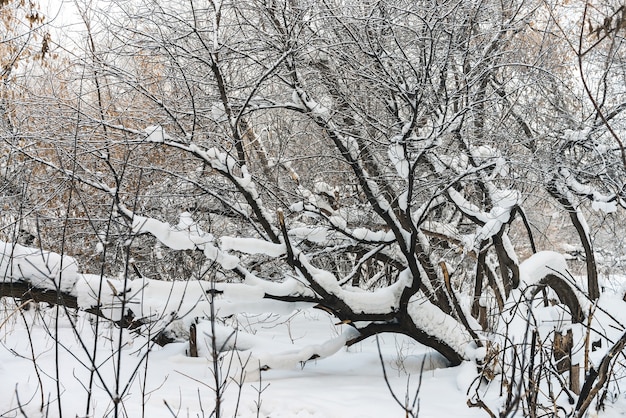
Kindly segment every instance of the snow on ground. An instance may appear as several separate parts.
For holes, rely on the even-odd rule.
[[[201,358],[187,357],[188,343],[172,343],[162,347],[154,346],[147,359],[148,369],[142,361],[147,340],[101,322],[96,360],[101,378],[94,376],[94,388],[89,415],[85,411],[90,377],[86,352],[93,353],[93,319],[82,313],[68,318],[61,311],[57,330],[54,319],[56,309],[17,311],[12,303],[4,300],[0,325],[0,416],[58,417],[55,359],[58,354],[62,412],[64,416],[115,416],[108,392],[121,394],[120,411],[130,417],[210,416],[214,403],[213,376],[208,347],[211,343],[203,332],[199,342]],[[260,401],[259,417],[405,417],[404,412],[394,401],[385,383],[375,339],[371,339],[345,349],[328,358],[310,361],[296,367],[263,371],[260,378],[251,374],[241,379],[241,365],[251,353],[244,351],[236,352],[232,359],[229,382],[224,395],[223,417],[237,416],[257,417],[257,405]],[[390,383],[399,399],[404,400],[407,390],[412,399],[417,390],[422,359],[426,361],[421,388],[418,395],[421,417],[473,417],[484,416],[479,409],[468,409],[459,374],[464,368],[438,368],[445,364],[439,355],[400,336],[384,335],[379,339]],[[256,349],[283,352],[288,349],[322,342],[337,336],[342,332],[324,312],[309,309],[286,315],[237,315],[240,329],[265,341]],[[230,355],[222,358],[222,374],[228,369]],[[49,405],[40,413],[41,401],[40,385],[44,388],[44,403]],[[121,335],[123,347],[119,359],[116,352]],[[116,386],[117,362],[121,361],[118,386]],[[237,409],[238,383],[241,387],[240,401]],[[59,336],[59,347],[55,343],[54,334]],[[76,334],[72,329],[70,320],[76,324]],[[83,346],[75,336],[83,337]]]
[[[0,306],[0,417],[59,417],[56,378],[58,374],[63,417],[115,417],[111,395],[120,394],[119,417],[210,417],[214,405],[215,387],[211,356],[210,321],[199,321],[199,358],[188,357],[188,342],[178,342],[159,347],[125,329],[121,331],[106,321],[99,322],[98,339],[94,338],[95,319],[84,313],[58,311],[59,320],[55,323],[56,308],[19,310],[11,300],[3,299]],[[376,342],[373,338],[339,351],[327,358],[311,360],[303,364],[287,364],[259,373],[254,373],[256,359],[286,357],[295,351],[338,338],[347,331],[347,325],[335,326],[333,318],[321,311],[309,308],[285,314],[234,314],[216,334],[230,327],[239,328],[241,335],[240,351],[224,353],[220,359],[221,381],[227,382],[223,398],[223,417],[293,417],[404,417],[405,413],[394,400],[385,382]],[[457,367],[445,368],[445,361],[440,355],[402,336],[388,334],[379,336],[380,347],[390,384],[397,398],[404,402],[408,394],[411,403],[417,393],[420,417],[486,417],[486,413],[478,408],[467,408],[468,387],[475,387],[476,369],[474,363],[466,362]],[[480,398],[493,409],[503,402],[498,396],[500,385],[496,382],[480,390]],[[611,400],[600,418],[625,416],[626,396]],[[90,379],[88,356],[93,355],[94,341],[97,348],[95,362],[98,366],[98,375],[94,375],[91,405],[86,413],[87,391]],[[145,358],[147,344],[151,344],[152,350]],[[523,417],[521,409],[514,417]]]
[[[143,337],[134,331],[116,328],[110,321],[98,319],[84,312],[66,312],[56,307],[19,309],[11,299],[0,300],[0,417],[209,417],[215,405],[215,382],[210,335],[214,334],[220,351],[218,379],[223,385],[223,417],[405,417],[405,412],[394,399],[384,378],[376,339],[371,338],[349,348],[343,347],[352,329],[346,325],[334,325],[335,319],[307,304],[290,304],[267,300],[260,304],[262,290],[249,285],[216,283],[222,296],[215,298],[213,308],[223,319],[214,324],[202,319],[197,320],[199,358],[190,357],[186,334],[195,317],[208,317],[211,311],[205,282],[103,281],[97,276],[79,275],[72,260],[46,253],[33,253],[19,246],[11,247],[14,259],[0,263],[7,272],[29,272],[35,279],[45,281],[50,289],[75,284],[74,292],[81,306],[93,306],[98,293],[103,313],[119,320],[119,295],[127,294],[126,310],[132,307],[138,319],[159,310],[152,332],[165,326],[173,311],[188,313],[187,317],[170,325],[171,332],[185,340],[160,347],[150,341],[149,326],[142,326]],[[416,395],[420,417],[487,417],[483,409],[467,407],[468,398],[475,399],[477,365],[468,361],[455,368],[446,368],[446,361],[438,354],[400,335],[382,335],[378,339],[391,391],[400,402],[412,402]],[[602,284],[606,290],[595,309],[590,341],[602,343],[588,355],[596,367],[609,348],[623,334],[626,320],[622,297],[626,284],[624,277],[613,282],[607,278]],[[562,307],[535,305],[530,317],[525,309],[534,305],[529,300],[506,308],[516,317],[507,322],[506,338],[521,342],[527,335],[527,323],[532,318],[543,339],[557,327],[573,329],[575,358],[580,363],[585,329],[563,319]],[[524,289],[548,273],[567,275],[565,259],[555,252],[541,252],[520,264],[520,278]],[[480,386],[479,399],[497,413],[502,403],[499,380]],[[624,416],[626,398],[619,387],[610,392],[607,409],[597,417],[608,418]],[[415,304],[411,313],[415,319],[443,324],[431,307]],[[468,338],[451,323],[440,338],[466,345]],[[512,293],[511,302],[527,296],[521,290]],[[368,294],[385,302],[380,292]],[[563,409],[572,412],[574,405],[563,404]],[[270,366],[269,370],[258,372],[259,366]],[[318,354],[324,357],[301,362]],[[523,417],[522,411],[508,416]],[[572,278],[578,288],[583,282]],[[116,416],[114,399],[119,399]],[[98,282],[104,289],[97,293]],[[428,322],[420,326],[428,330]]]

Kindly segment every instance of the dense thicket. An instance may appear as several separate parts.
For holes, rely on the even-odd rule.
[[[607,2],[491,1],[472,2],[390,1],[371,2],[250,0],[241,2],[110,2],[101,10],[83,10],[84,38],[61,58],[16,80],[4,119],[2,138],[7,157],[3,163],[4,239],[76,256],[85,271],[168,280],[197,280],[258,286],[265,298],[288,302],[311,302],[358,331],[345,340],[348,345],[382,332],[402,333],[441,352],[452,365],[468,359],[468,347],[486,348],[477,361],[491,373],[500,373],[514,337],[506,333],[520,302],[538,300],[562,306],[573,324],[586,323],[590,309],[601,296],[601,275],[623,266],[622,213],[625,204],[626,154],[624,148],[624,6]],[[560,257],[545,250],[569,253],[584,280],[577,283]]]

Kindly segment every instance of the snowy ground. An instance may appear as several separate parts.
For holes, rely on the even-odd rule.
[[[10,301],[4,301],[0,332],[1,341],[0,356],[0,416],[59,417],[55,379],[58,373],[63,417],[95,417],[114,416],[110,393],[121,393],[120,416],[137,417],[210,417],[214,404],[213,377],[205,333],[200,341],[200,358],[187,357],[188,343],[172,343],[162,348],[155,345],[144,362],[146,339],[124,331],[121,337],[124,346],[118,358],[119,329],[102,322],[96,360],[100,377],[96,376],[89,414],[85,412],[89,375],[86,351],[93,351],[93,324],[85,313],[73,318],[78,332],[73,330],[67,317],[62,316],[55,329],[55,309],[18,311]],[[238,352],[238,357],[223,356],[221,371],[225,377],[231,359],[224,398],[223,417],[404,417],[405,413],[394,400],[385,381],[375,338],[345,349],[328,358],[310,361],[299,366],[265,371],[260,376],[250,373],[243,380],[241,363],[250,357],[250,351]],[[379,340],[389,382],[396,396],[404,403],[407,394],[411,403],[417,394],[420,417],[487,417],[485,411],[467,406],[467,389],[475,376],[475,367],[469,362],[454,368],[446,368],[437,354],[400,336],[384,335]],[[237,316],[239,328],[255,341],[254,358],[285,353],[332,338],[342,332],[324,312],[309,309],[282,316],[272,315]],[[605,417],[624,416],[623,401],[600,416]],[[482,396],[491,405],[497,405],[497,387]],[[41,412],[42,388],[45,407]],[[51,335],[58,335],[59,346]]]
[[[82,315],[75,319],[85,346],[80,343],[66,318],[61,318],[55,331],[54,309],[19,312],[5,302],[3,320],[13,314],[1,327],[0,374],[0,415],[5,416],[58,416],[55,359],[58,354],[62,411],[64,416],[84,416],[89,378],[84,348],[92,351],[93,325]],[[237,416],[255,417],[260,403],[259,417],[404,417],[404,411],[395,403],[385,383],[375,338],[341,351],[328,358],[308,362],[300,367],[266,371],[260,376],[248,376],[242,384]],[[162,348],[155,346],[146,363],[141,363],[143,339],[124,332],[118,392],[122,393],[121,409],[129,417],[210,416],[214,403],[212,364],[206,357],[192,358],[186,355],[188,344],[172,343]],[[418,398],[421,417],[462,417],[485,416],[478,410],[467,409],[462,368],[435,368],[442,363],[437,355],[399,336],[385,335],[379,339],[390,382],[397,396],[403,401],[407,392],[412,399],[417,392],[422,359],[427,359]],[[339,330],[325,313],[306,309],[289,316],[264,315],[247,318],[248,324],[241,324],[241,328],[258,336],[266,344],[256,349],[284,352],[290,347],[299,347],[332,338]],[[96,362],[110,392],[116,393],[116,375],[118,330],[101,324],[108,329],[101,334]],[[225,391],[223,415],[229,417],[235,414],[239,392],[240,362],[236,356],[231,367],[231,379]],[[90,417],[112,416],[113,406],[103,384],[96,378]],[[44,404],[49,404],[41,414],[41,384],[44,389]],[[52,336],[58,332],[60,343],[58,349]],[[224,359],[222,370],[227,370],[228,356]],[[242,362],[249,353],[241,351]],[[135,377],[131,376],[140,362]],[[24,323],[29,325],[30,337]]]

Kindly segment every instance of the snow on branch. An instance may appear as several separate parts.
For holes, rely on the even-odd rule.
[[[410,165],[406,153],[406,147],[401,141],[403,136],[397,136],[391,139],[391,143],[388,150],[388,157],[395,168],[399,176],[403,179],[408,182],[410,173]]]
[[[149,218],[137,215],[132,216],[132,231],[137,234],[149,233],[159,240],[164,245],[174,250],[193,250],[198,249],[203,251],[206,258],[212,261],[219,263],[224,269],[231,270],[235,268],[239,263],[239,258],[223,251],[212,244],[214,240],[213,236],[198,229],[196,231],[188,230],[181,230],[180,227],[173,227],[168,223],[159,221],[153,218]],[[183,213],[180,218],[190,217],[189,213]]]
[[[520,195],[517,191],[509,190],[498,190],[500,189],[491,191],[492,198],[496,204],[490,211],[482,217],[487,220],[477,235],[476,242],[479,243],[494,236],[500,232],[503,226],[511,222],[511,218],[516,207],[521,199]]]
[[[447,191],[448,196],[461,212],[471,219],[475,219],[482,224],[486,224],[489,220],[488,216],[477,206],[467,200],[462,194],[455,190],[450,187]]]
[[[267,281],[247,271],[239,265],[234,265],[245,277],[245,283],[217,283],[195,280],[166,282],[144,278],[133,280],[129,276],[127,280],[108,278],[97,275],[79,273],[79,267],[75,258],[16,244],[0,243],[0,282],[10,283],[15,282],[25,283],[37,289],[59,291],[77,298],[79,307],[86,309],[98,307],[109,313],[112,320],[117,320],[123,315],[119,310],[123,302],[138,318],[157,312],[178,312],[182,315],[202,316],[209,311],[207,293],[219,295],[215,300],[217,312],[226,316],[239,312],[261,312],[292,311],[297,304],[281,301],[280,298],[314,300],[314,293],[300,280],[287,275],[282,282]],[[193,249],[209,245],[209,234],[195,234],[172,227],[168,224],[151,219],[143,218],[152,222],[139,222],[135,225],[143,231],[154,233],[162,239],[164,244],[183,249]],[[224,258],[238,259],[222,252]],[[241,250],[246,246],[240,243],[236,247]],[[308,307],[311,302],[303,302]],[[186,219],[183,224],[188,224]]]
[[[438,307],[425,298],[414,295],[411,299],[408,308],[408,312],[416,326],[425,333],[444,343],[458,353],[463,354],[473,341],[472,337],[468,331],[461,323],[451,316],[445,313]]]
[[[571,323],[580,323],[584,318],[584,313],[588,311],[591,302],[572,280],[568,272],[568,267],[564,255],[553,251],[542,251],[534,254],[519,265],[520,284],[518,288],[513,290],[505,303],[504,309],[505,315],[510,315],[515,324],[511,329],[510,333],[517,332],[523,335],[530,317],[530,310],[534,310],[533,316],[540,324],[543,320],[552,325],[554,320],[552,311],[548,309],[549,313],[545,318],[534,308],[533,301],[542,288],[550,288],[555,292],[560,302],[569,308],[571,317]]]
[[[337,239],[337,235],[331,233],[337,231],[350,240],[373,244],[390,244],[396,241],[396,237],[392,230],[373,230],[365,227],[349,228],[345,219],[348,216],[340,212],[336,214],[329,215],[320,210],[316,204],[300,202],[290,206],[291,212],[300,212],[324,219],[330,225],[327,227],[323,225],[307,226],[299,226],[293,227],[288,230],[289,235],[312,242],[319,243],[328,243],[330,238]],[[353,217],[358,219],[358,214]]]
[[[571,171],[566,168],[561,168],[558,173],[563,176],[565,185],[576,195],[588,197],[592,202],[592,208],[597,211],[602,211],[605,213],[612,213],[617,211],[618,198],[615,194],[609,195],[602,194],[589,185],[580,183]]]
[[[154,126],[149,126],[144,129],[144,131],[147,135],[146,139],[150,142],[163,142],[166,140],[171,140],[173,139],[170,135],[166,133],[163,127],[159,125],[152,125]]]
[[[374,291],[366,291],[357,287],[341,287],[340,283],[332,273],[328,271],[314,267],[303,253],[298,251],[295,255],[303,273],[310,277],[309,281],[313,281],[312,285],[320,287],[325,292],[336,297],[340,300],[355,314],[363,313],[372,314],[387,314],[394,311],[398,308],[403,290],[409,285],[411,279],[410,274],[401,274],[398,280],[394,283],[386,287],[381,288]]]
[[[600,295],[595,258],[590,230],[577,198],[569,188],[562,183],[560,179],[554,178],[549,186],[548,191],[569,213],[570,219],[578,234],[584,249],[586,259],[588,288],[589,296],[593,299],[597,299]]]
[[[262,240],[253,238],[232,237],[224,236],[220,238],[220,241],[222,250],[233,250],[247,254],[264,254],[270,257],[279,257],[286,254],[286,248],[285,244],[276,244]]]
[[[199,158],[228,179],[238,190],[244,197],[271,240],[276,243],[280,242],[276,232],[272,227],[270,222],[271,216],[264,206],[253,179],[246,166],[227,152],[222,151],[216,147],[206,148],[201,147],[194,143],[188,144],[173,137],[161,130],[154,129],[143,139],[152,142],[159,143],[184,151],[188,152]],[[235,168],[238,168],[240,174],[236,174]]]
[[[287,302],[266,297],[266,292],[271,291],[277,295],[296,295],[307,290],[295,280],[287,280],[281,283],[266,282],[267,288],[256,283],[213,283],[209,281],[191,280],[169,282],[144,278],[124,281],[119,279],[103,278],[97,275],[80,274],[72,292],[77,298],[79,307],[86,309],[99,305],[105,316],[112,320],[118,320],[122,315],[122,301],[127,312],[131,311],[134,317],[141,318],[147,317],[157,321],[165,321],[165,317],[170,314],[176,319],[184,319],[189,325],[194,317],[205,317],[210,310],[211,298],[217,317],[222,318],[243,312],[250,313],[262,313],[271,312],[288,314],[298,307],[308,307],[312,303],[302,302]],[[100,288],[101,281],[106,281],[107,285]],[[170,323],[172,318],[167,318]]]
[[[244,353],[242,357],[247,358],[246,352],[249,356],[247,372],[252,374],[249,378],[255,375],[254,371],[273,369],[292,369],[307,361],[331,356],[344,347],[348,341],[359,335],[358,331],[351,327],[345,328],[344,332],[335,337],[321,343],[301,346],[295,346],[291,344],[281,344],[272,339],[260,337],[232,327],[216,324],[211,325],[209,321],[203,321],[198,324],[198,334],[202,333],[207,340],[215,337],[215,345],[223,351],[238,350]],[[205,353],[208,357],[211,353]],[[198,353],[202,355],[202,350]],[[204,346],[200,343],[199,347]],[[209,343],[204,345],[208,347]],[[211,329],[215,330],[214,334]]]
[[[76,281],[78,273],[78,263],[74,258],[35,248],[30,248],[15,244],[0,242],[0,282],[10,282],[24,279],[34,287],[50,290],[59,290],[63,292],[67,292],[72,289]]]
[[[356,138],[344,134],[334,123],[327,108],[312,100],[309,94],[298,86],[293,93],[293,100],[302,104],[301,110],[310,115],[320,128],[324,129],[354,173],[372,208],[386,223],[393,231],[403,251],[408,254],[411,238],[392,209],[393,205],[397,205],[397,202],[391,203],[385,196],[378,182],[380,178],[376,179],[368,173],[361,159],[360,147]]]

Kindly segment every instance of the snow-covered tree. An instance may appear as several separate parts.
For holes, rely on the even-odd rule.
[[[331,346],[351,345],[382,332],[401,333],[440,352],[452,366],[469,359],[484,363],[514,338],[505,334],[523,300],[548,299],[565,308],[573,324],[582,323],[600,292],[589,210],[614,218],[624,206],[625,167],[621,139],[624,107],[616,80],[624,75],[612,66],[623,53],[617,37],[623,22],[613,16],[608,30],[591,23],[591,34],[579,20],[556,19],[562,5],[529,1],[438,2],[390,0],[374,2],[252,0],[241,2],[112,2],[91,24],[86,52],[66,74],[81,74],[64,85],[78,96],[59,103],[76,116],[70,130],[59,130],[54,159],[35,147],[15,147],[23,157],[69,179],[76,194],[66,208],[80,208],[98,242],[95,251],[104,267],[128,277],[179,279],[191,295],[209,302],[247,300],[313,304],[333,316],[349,330]],[[565,212],[585,254],[586,280],[584,289],[571,282],[564,259],[534,235],[548,233],[533,225],[541,217],[539,200]],[[77,300],[110,315],[98,303],[106,292],[129,294],[128,285],[110,282],[93,297]],[[301,361],[331,353],[328,345],[302,353]],[[590,79],[587,65],[604,67],[603,77]],[[70,292],[82,282],[70,280],[69,285],[54,282],[57,289]],[[602,64],[585,62],[588,53],[605,57]],[[134,308],[124,300],[115,320]],[[599,48],[596,43],[611,36],[611,49]],[[582,29],[573,39],[565,24]],[[567,18],[586,12],[572,7]],[[189,312],[182,309],[163,323]]]

